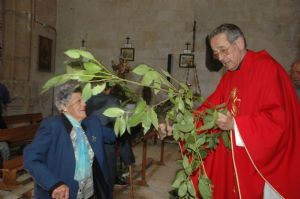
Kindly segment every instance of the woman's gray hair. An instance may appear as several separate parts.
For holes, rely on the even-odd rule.
[[[77,92],[81,92],[81,89],[78,83],[79,82],[73,81],[69,81],[57,87],[55,91],[55,104],[58,110],[61,111],[62,111],[63,107],[67,105],[70,99],[72,94]]]
[[[242,37],[244,41],[245,47],[246,48],[247,46],[245,37],[243,33],[239,27],[233,24],[222,24],[215,29],[208,35],[209,41],[215,36],[222,33],[225,33],[227,37],[227,40],[231,43],[233,43],[237,38]]]

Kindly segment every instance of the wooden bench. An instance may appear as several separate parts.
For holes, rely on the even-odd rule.
[[[39,127],[39,124],[33,124],[29,125],[12,128],[6,129],[1,129],[0,132],[0,142],[6,141],[7,142],[8,142],[10,146],[18,146],[24,144],[30,143],[34,136],[38,127]]]
[[[40,123],[42,121],[43,117],[41,113],[29,113],[27,114],[20,114],[16,115],[4,116],[3,118],[5,122],[8,127],[9,128],[14,127],[27,125],[32,124]]]
[[[8,142],[10,146],[16,146],[23,145],[23,146],[31,142],[34,137],[38,127],[39,127],[39,124],[32,124],[30,125],[13,128],[0,130],[0,142],[4,142],[2,141]],[[17,172],[21,170],[23,170],[23,162],[22,155],[18,155],[20,156],[13,157],[12,159],[3,161],[3,169],[2,167],[3,180],[0,184],[0,188],[3,189],[11,189],[17,186],[18,183],[16,182]]]

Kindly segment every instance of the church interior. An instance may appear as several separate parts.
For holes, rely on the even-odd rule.
[[[247,40],[247,47],[255,51],[266,50],[289,72],[291,64],[300,57],[300,1],[294,0],[254,0],[250,1],[230,0],[214,0],[210,1],[188,0],[88,0],[84,1],[72,0],[0,0],[0,81],[9,90],[11,101],[1,115],[8,118],[8,128],[16,119],[13,115],[26,115],[27,120],[22,122],[37,126],[42,119],[59,113],[54,105],[54,89],[41,93],[44,84],[52,77],[59,74],[65,73],[67,56],[63,53],[70,49],[82,49],[91,52],[101,63],[109,68],[115,74],[120,73],[124,79],[137,81],[137,77],[130,71],[136,66],[144,63],[156,69],[162,69],[169,72],[174,78],[185,83],[191,87],[194,92],[206,98],[214,91],[225,70],[224,68],[216,70],[206,67],[206,37],[212,29],[223,23],[232,23],[238,25],[243,31]],[[145,170],[144,177],[148,180],[143,182],[143,175],[138,173],[134,178],[134,185],[115,189],[114,196],[119,199],[125,198],[156,199],[169,198],[175,174],[178,167],[177,162],[180,158],[179,146],[172,140],[161,141],[152,138],[143,139],[133,148],[136,159],[135,170]],[[24,169],[20,158],[6,165],[14,171],[0,174],[2,178],[0,194],[0,198],[32,198],[33,182]],[[28,137],[31,130],[22,124],[13,128],[19,128],[20,134],[28,131]],[[152,100],[154,105],[164,96],[158,95],[153,95]],[[141,93],[143,88],[133,85],[132,89],[137,93]],[[143,165],[143,159],[150,157],[151,161]],[[9,175],[8,186],[2,180]],[[164,158],[164,165],[157,165],[160,159]],[[137,182],[142,178],[142,186]],[[19,180],[11,182],[11,178]],[[162,149],[164,156],[160,157]],[[121,65],[126,68],[117,68]],[[144,151],[148,152],[145,158]]]

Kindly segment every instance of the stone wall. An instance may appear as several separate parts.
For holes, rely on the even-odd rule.
[[[40,95],[41,87],[45,81],[47,79],[52,76],[55,69],[54,64],[55,60],[55,56],[52,56],[52,71],[46,72],[39,70],[38,60],[39,50],[38,52],[39,40],[39,36],[43,36],[52,40],[53,45],[51,49],[52,55],[55,55],[56,19],[56,1],[24,0],[4,0],[2,13],[4,17],[4,21],[3,34],[4,38],[3,51],[3,62],[0,75],[2,81],[8,88],[10,92],[12,100],[8,107],[8,112],[5,114],[14,114],[36,112],[42,112],[45,116],[50,114],[52,111],[52,95],[51,91],[43,95]]]
[[[266,49],[288,70],[290,65],[300,54],[300,1],[292,0],[255,0],[251,1],[231,0],[213,0],[209,1],[197,0],[108,0],[101,1],[96,0],[4,0],[4,5],[2,13],[4,17],[3,63],[0,69],[1,81],[7,84],[14,100],[10,105],[8,114],[28,112],[43,112],[45,116],[53,113],[52,100],[52,90],[43,95],[39,95],[42,86],[47,79],[56,73],[64,72],[63,62],[66,58],[62,53],[69,48],[80,48],[83,38],[86,42],[86,47],[100,60],[109,67],[113,59],[116,63],[120,55],[120,48],[124,46],[127,36],[131,37],[130,42],[135,49],[135,60],[129,64],[134,66],[140,63],[145,63],[155,67],[167,68],[167,54],[173,54],[172,75],[179,80],[188,80],[196,90],[195,69],[178,68],[179,56],[186,47],[184,43],[188,42],[192,43],[193,27],[193,21],[197,22],[195,54],[195,60],[197,72],[200,82],[200,87],[203,95],[208,96],[215,88],[223,71],[217,72],[209,72],[205,66],[205,45],[204,38],[212,29],[222,23],[235,23],[243,29],[250,49],[258,50]],[[53,40],[52,55],[53,67],[51,72],[38,71],[38,39],[40,35]],[[131,73],[126,78],[134,78]]]
[[[193,21],[197,21],[197,27],[195,53],[195,60],[202,93],[205,97],[214,90],[223,71],[217,72],[208,72],[205,66],[205,45],[204,38],[212,29],[222,23],[235,23],[243,29],[247,38],[249,48],[256,50],[266,49],[282,64],[288,69],[293,60],[299,55],[300,34],[300,2],[293,0],[255,0],[251,1],[229,0],[215,0],[211,1],[195,0],[144,0],[109,0],[105,1],[93,0],[88,0],[83,3],[79,0],[71,0],[67,1],[58,1],[57,31],[58,29],[56,63],[57,71],[63,71],[62,63],[65,59],[62,52],[69,48],[77,48],[81,45],[80,41],[85,38],[87,48],[106,65],[110,66],[112,60],[117,61],[121,47],[124,47],[125,39],[128,35],[135,50],[135,60],[129,64],[133,66],[143,62],[155,67],[167,68],[167,54],[173,54],[172,75],[181,80],[185,81],[188,69],[178,67],[179,55],[185,48],[185,42],[192,42]],[[188,78],[190,84],[195,84],[194,71],[190,69]]]

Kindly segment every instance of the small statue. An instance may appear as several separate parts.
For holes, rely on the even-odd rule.
[[[130,67],[126,59],[125,59],[121,57],[119,58],[119,62],[118,64],[114,64],[113,60],[112,62],[112,66],[113,70],[117,72],[117,76],[124,79],[125,78],[125,74],[130,72]]]

